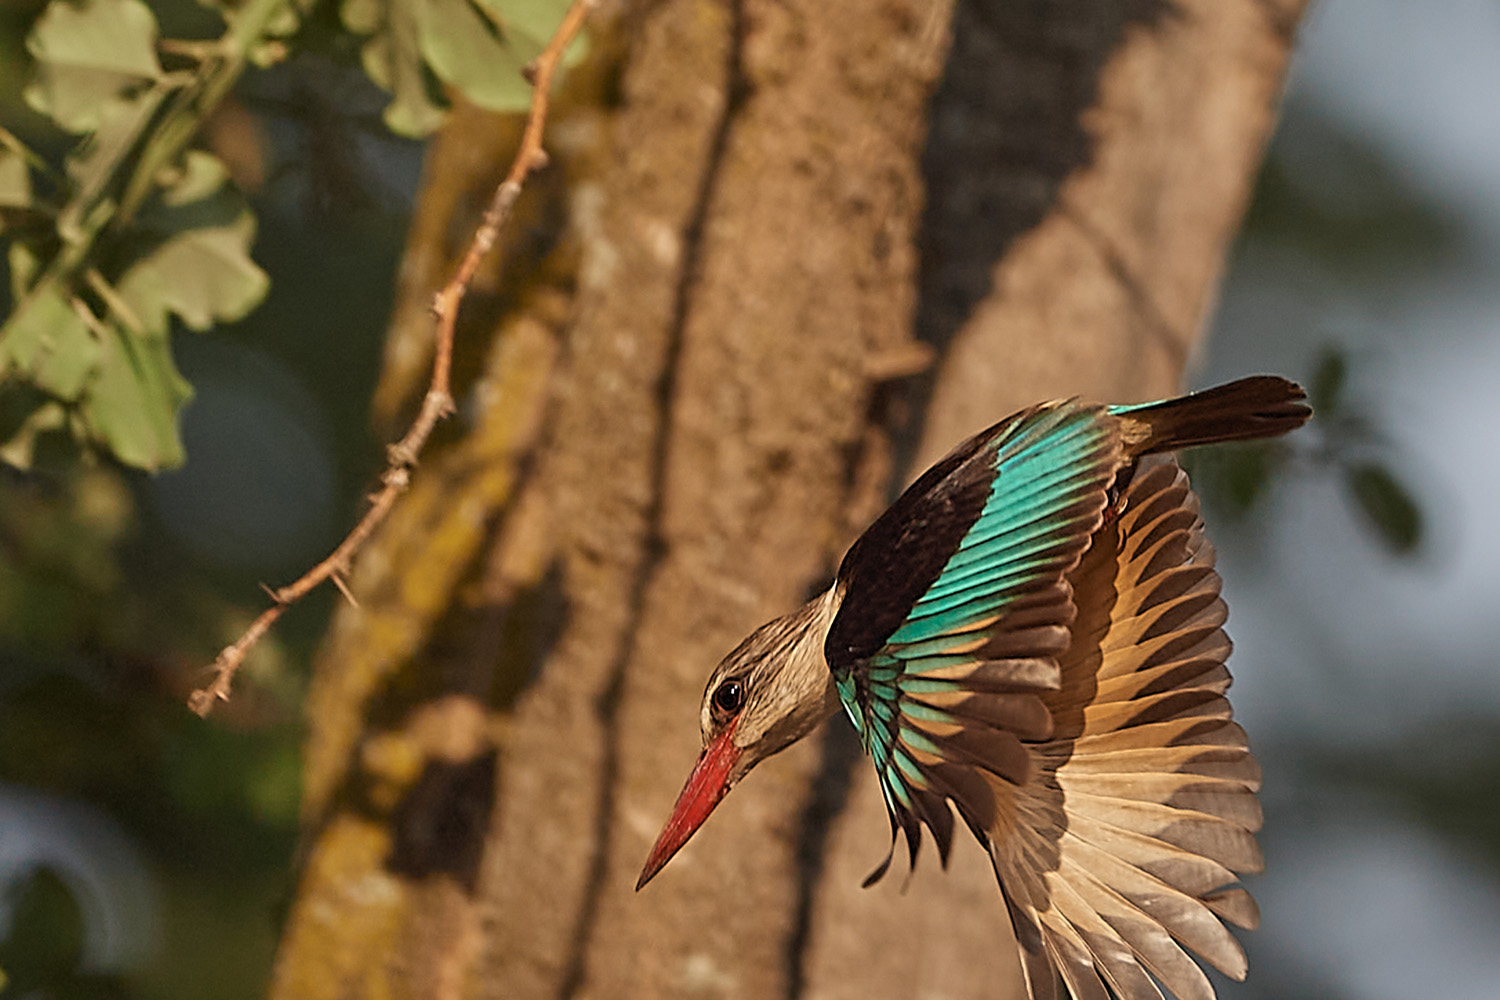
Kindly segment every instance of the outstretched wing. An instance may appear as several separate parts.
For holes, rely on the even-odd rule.
[[[1041,695],[1060,686],[1057,656],[1067,648],[1074,611],[1068,579],[1101,522],[1110,487],[1123,462],[1118,422],[1101,407],[1068,401],[1025,410],[965,442],[918,480],[851,548],[837,575],[842,600],[824,647],[841,699],[874,762],[895,829],[904,831],[914,864],[924,823],[930,828],[946,861],[953,825],[947,799],[983,840],[1011,811],[997,789],[1017,789],[1033,777],[1032,755],[1021,742],[1051,737],[1052,717]],[[884,875],[890,855],[870,879]]]
[[[1050,739],[1029,748],[1037,764],[1025,787],[995,789],[1014,804],[1014,820],[986,831],[985,839],[1012,913],[1033,998],[1055,998],[1058,973],[1074,1000],[1160,1000],[1156,979],[1181,1000],[1213,1000],[1214,990],[1186,948],[1237,980],[1247,971],[1244,954],[1221,920],[1251,929],[1259,920],[1252,898],[1234,885],[1236,873],[1258,871],[1262,860],[1252,832],[1260,826],[1259,771],[1227,703],[1229,641],[1222,628],[1227,614],[1211,549],[1186,477],[1171,459],[1138,466],[1118,520],[1102,528],[1071,577],[1078,613],[1069,647],[1060,659],[1061,687],[1042,695],[1055,724]]]

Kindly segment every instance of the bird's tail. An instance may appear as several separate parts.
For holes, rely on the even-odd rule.
[[[1304,401],[1307,396],[1299,385],[1277,376],[1251,376],[1192,394],[1152,403],[1112,407],[1110,411],[1127,423],[1126,442],[1132,455],[1143,455],[1208,444],[1278,436],[1299,427],[1311,417],[1312,410]]]

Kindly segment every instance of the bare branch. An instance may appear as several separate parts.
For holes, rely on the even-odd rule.
[[[596,0],[573,0],[558,27],[539,56],[525,68],[525,76],[534,89],[519,149],[504,180],[497,188],[454,275],[434,298],[435,347],[431,382],[415,420],[402,438],[387,448],[387,466],[381,477],[381,488],[371,499],[371,507],[331,554],[292,583],[270,593],[276,603],[262,612],[236,642],[222,650],[211,667],[214,679],[188,696],[189,709],[205,717],[219,701],[228,701],[234,676],[248,653],[290,606],[325,581],[332,580],[352,603],[353,599],[342,578],[355,556],[394,507],[398,497],[405,491],[421,451],[438,422],[456,411],[449,385],[457,311],[483,258],[492,249],[529,175],[547,165],[548,157],[541,144],[549,107],[551,86],[565,49],[576,38]]]

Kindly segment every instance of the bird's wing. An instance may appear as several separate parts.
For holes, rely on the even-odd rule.
[[[1078,610],[1069,647],[1060,658],[1061,686],[1042,695],[1055,724],[1049,740],[1028,746],[1037,766],[1023,787],[995,784],[996,799],[1014,802],[1012,815],[983,832],[1023,950],[1032,997],[1056,997],[1055,968],[1075,1000],[1160,1000],[1153,976],[1180,1000],[1214,1000],[1213,988],[1186,948],[1237,980],[1247,971],[1244,954],[1222,920],[1251,929],[1259,918],[1249,893],[1234,886],[1237,872],[1258,871],[1263,863],[1252,832],[1260,826],[1259,771],[1226,700],[1230,643],[1222,628],[1226,613],[1212,551],[1186,477],[1171,459],[1141,463],[1124,495],[1123,513],[1096,533],[1090,548],[1070,577]]]
[[[1018,789],[1034,775],[1033,756],[1021,742],[1051,737],[1051,716],[1040,695],[1060,685],[1057,656],[1065,650],[1074,611],[1068,579],[1101,522],[1111,485],[1123,462],[1118,420],[1099,407],[1068,401],[1028,409],[965,442],[918,480],[851,548],[837,575],[842,600],[824,645],[842,702],[873,758],[895,830],[904,831],[914,864],[925,822],[946,860],[953,824],[946,798],[982,839],[1008,811],[995,789]],[[890,854],[869,880],[881,878],[891,861]]]

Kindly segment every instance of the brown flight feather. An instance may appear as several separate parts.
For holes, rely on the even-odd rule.
[[[1237,873],[1258,870],[1262,861],[1252,833],[1259,828],[1258,772],[1223,695],[1230,679],[1222,664],[1231,647],[1221,628],[1226,614],[1195,499],[1175,461],[1142,462],[1125,494],[1120,518],[1096,533],[1089,550],[1069,577],[1078,614],[1070,647],[1059,659],[1061,686],[1040,696],[1053,714],[1053,739],[1029,745],[1036,761],[1032,781],[1017,791],[1014,822],[998,817],[987,838],[996,871],[1012,901],[1013,920],[1035,925],[1017,937],[1040,939],[1041,949],[1022,949],[1032,998],[1055,997],[1058,975],[1076,1000],[1161,997],[1153,977],[1182,1000],[1212,1000],[1213,991],[1188,949],[1233,978],[1245,976],[1244,954],[1221,921],[1253,928],[1258,916],[1246,892],[1229,887]]]

